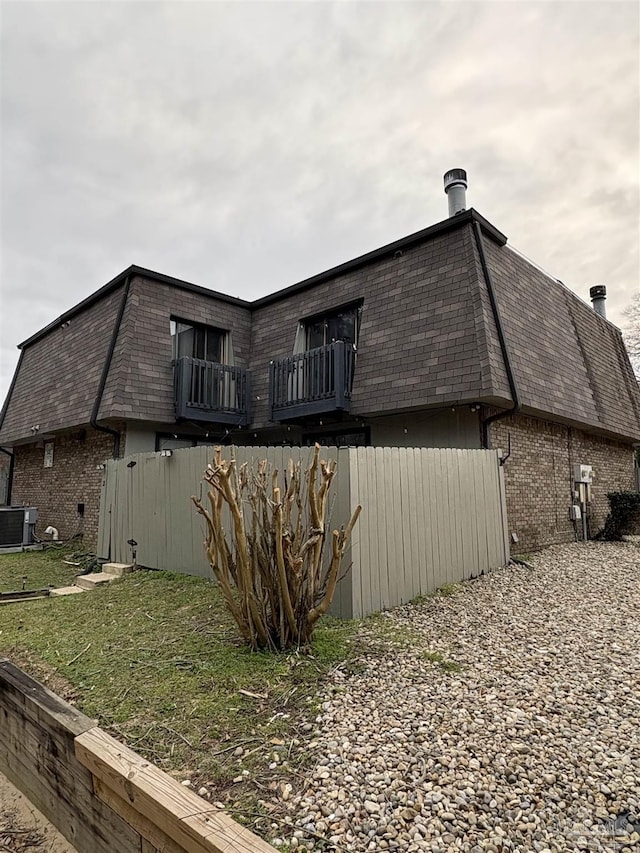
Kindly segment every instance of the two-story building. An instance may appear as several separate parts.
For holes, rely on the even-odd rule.
[[[465,172],[455,169],[445,175],[451,215],[441,222],[251,303],[133,265],[20,345],[20,360],[0,418],[0,445],[13,451],[12,501],[39,508],[39,531],[52,524],[65,539],[82,532],[88,545],[95,543],[103,461],[108,457],[205,443],[272,444],[312,443],[474,448],[498,447],[504,450],[508,521],[522,551],[574,538],[577,528],[570,518],[576,464],[591,464],[595,472],[590,513],[591,534],[604,524],[608,491],[634,488],[633,443],[640,440],[640,393],[619,330],[604,317],[602,288],[593,288],[597,311],[508,246],[507,237],[473,209],[464,210]]]

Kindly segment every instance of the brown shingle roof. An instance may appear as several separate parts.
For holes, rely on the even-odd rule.
[[[498,247],[490,241],[485,241],[485,248],[511,353],[514,371],[524,410],[576,423],[635,439],[640,439],[640,393],[618,328],[598,315],[575,294],[530,263],[507,246]]]
[[[40,424],[40,433],[88,423],[127,275],[133,280],[99,414],[99,418],[135,418],[161,422],[173,421],[168,317],[175,315],[232,330],[237,365],[253,367],[254,426],[267,423],[267,361],[291,353],[297,320],[355,299],[365,300],[351,411],[358,415],[476,402],[508,407],[511,398],[504,357],[473,231],[474,222],[482,229],[485,253],[524,411],[633,440],[640,440],[640,394],[618,329],[591,310],[583,301],[508,247],[504,236],[472,209],[457,216],[252,303],[133,266],[24,343],[21,361],[0,430],[0,444],[27,439],[33,422]]]

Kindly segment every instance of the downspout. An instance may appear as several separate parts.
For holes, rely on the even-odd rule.
[[[513,404],[511,408],[490,416],[482,421],[482,448],[487,449],[489,445],[489,424],[517,412],[520,407],[520,400],[500,313],[496,298],[492,279],[486,259],[480,226],[476,220],[473,224],[474,234],[484,278],[489,296],[503,358]]]
[[[130,289],[131,277],[130,275],[126,278],[123,296],[119,308],[102,372],[96,398],[93,407],[90,419],[90,424],[94,429],[113,435],[113,458],[118,458],[120,454],[120,432],[104,425],[98,424],[97,419],[113,356]]]
[[[6,497],[6,505],[11,506],[12,488],[15,460],[15,454],[7,449],[0,446],[0,451],[10,457]]]

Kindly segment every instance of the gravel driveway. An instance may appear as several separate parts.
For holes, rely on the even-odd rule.
[[[281,838],[297,849],[364,851],[553,851],[639,851],[640,845],[640,548],[629,544],[577,544],[550,548],[532,558],[533,568],[511,566],[462,585],[455,595],[430,598],[425,603],[404,607],[379,617],[387,640],[381,654],[362,659],[358,674],[335,673],[333,689],[323,705],[313,749],[315,762],[306,787],[288,800],[292,823]]]

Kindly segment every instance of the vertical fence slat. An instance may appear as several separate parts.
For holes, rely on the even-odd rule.
[[[389,520],[386,512],[387,500],[385,469],[385,452],[386,448],[376,447],[375,451],[371,492],[367,497],[371,500],[371,495],[375,493],[375,520],[377,539],[378,589],[380,605],[378,609],[387,609],[389,605],[389,570],[387,556],[387,527]]]
[[[352,617],[357,618],[363,616],[362,601],[362,572],[367,571],[367,567],[363,564],[361,543],[362,529],[359,521],[355,526],[352,534],[351,547],[352,566],[351,573],[351,603]],[[358,463],[359,457],[357,448],[347,448],[349,463],[349,485],[350,509],[353,510],[357,505],[362,503],[360,494],[359,475],[359,467]]]
[[[430,486],[427,469],[429,450],[415,448],[413,452],[414,456],[412,492],[410,499],[415,502],[415,521],[416,563],[414,571],[416,594],[424,594],[428,589],[426,574],[428,565],[427,552],[429,545],[425,520],[425,516],[429,503],[429,490]]]
[[[399,549],[402,562],[401,572],[402,578],[402,601],[407,601],[412,597],[411,593],[413,588],[412,574],[414,563],[411,534],[410,514],[408,496],[408,453],[398,453],[399,493],[399,511],[401,519],[401,527],[399,531]]]
[[[366,517],[366,528],[361,532],[363,544],[366,548],[366,569],[363,575],[363,601],[366,613],[374,612],[380,609],[379,583],[379,571],[377,557],[377,546],[374,542],[375,536],[375,497],[374,466],[375,452],[373,447],[361,448],[362,497],[367,499],[363,506],[363,513]]]
[[[387,487],[389,491],[388,506],[391,519],[387,544],[389,575],[390,606],[394,607],[406,601],[405,563],[403,549],[401,481],[400,456],[398,448],[387,448],[387,469],[389,473],[387,480]]]

